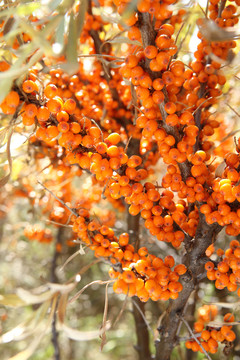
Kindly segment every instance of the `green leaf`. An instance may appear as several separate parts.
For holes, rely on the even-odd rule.
[[[70,75],[71,75],[77,72],[79,68],[78,59],[78,54],[77,50],[78,44],[77,30],[76,19],[74,16],[73,11],[70,16],[69,26],[68,41],[66,47],[66,55],[67,63],[60,66]]]
[[[39,9],[42,5],[40,2],[34,1],[35,2],[31,2],[16,6],[13,6],[16,4],[12,3],[13,4],[9,8],[5,10],[0,12],[0,18],[6,17],[14,15],[22,16],[26,16],[32,14],[35,10]]]
[[[42,49],[38,49],[32,56],[28,61],[28,63],[23,66],[21,66],[24,62],[29,56],[31,54],[23,54],[14,64],[10,69],[1,73],[0,72],[1,88],[7,86],[10,90],[13,80],[25,73],[34,65],[41,59],[44,53]],[[2,95],[6,93],[5,87],[4,90],[0,95],[0,102],[2,102],[6,96],[7,95]],[[37,49],[33,48],[31,53]],[[12,82],[10,86],[8,82]],[[4,84],[3,80],[4,78],[5,82]],[[9,91],[8,89],[7,94]]]
[[[53,11],[54,10],[59,6],[62,1],[63,0],[53,0],[49,2],[48,7],[49,9]]]
[[[60,22],[58,27],[56,31],[55,39],[55,43],[54,45],[58,44],[59,48],[59,50],[58,54],[62,52],[64,48],[64,37],[66,29],[65,28],[66,24],[66,20],[65,17],[63,17]]]
[[[15,14],[19,15],[17,16],[22,16],[31,15],[34,11],[38,9],[42,6],[40,2],[34,1],[35,2],[31,2],[17,6],[15,9],[16,10]]]
[[[79,8],[78,13],[76,17],[77,31],[77,36],[79,37],[82,31],[85,19],[85,15],[87,10],[87,0],[81,0],[81,2]]]
[[[129,18],[129,15],[130,17],[132,13],[136,11],[137,5],[139,1],[140,0],[131,0],[128,4],[124,11],[122,18],[124,20],[128,18]]]

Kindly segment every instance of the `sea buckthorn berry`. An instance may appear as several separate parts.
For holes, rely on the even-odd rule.
[[[59,122],[63,121],[66,122],[69,120],[69,114],[65,111],[61,110],[63,111],[59,111],[57,114],[57,121]]]
[[[33,118],[37,115],[38,111],[37,106],[34,104],[28,104],[27,106],[26,104],[25,111],[25,115],[30,118]]]
[[[61,111],[63,107],[63,102],[61,98],[57,96],[56,96],[52,98],[49,99],[51,100],[48,100],[47,105],[47,109],[48,107],[49,111],[55,114]]]
[[[170,37],[164,34],[161,35],[156,38],[155,42],[159,49],[167,49],[169,48],[171,44]]]
[[[70,128],[70,131],[75,134],[78,134],[80,132],[81,128],[80,124],[76,122],[73,122],[69,124]]]
[[[169,256],[165,257],[164,262],[165,265],[171,268],[173,267],[175,263],[174,259],[171,255],[167,255]]]
[[[147,46],[144,50],[144,52],[145,56],[149,59],[152,59],[156,57],[158,53],[158,51],[156,47],[151,45]]]
[[[164,52],[163,51],[159,52],[156,58],[157,62],[161,68],[162,67],[163,69],[167,69],[168,63],[169,65],[170,58],[170,54],[168,52]]]
[[[35,121],[34,118],[35,117],[29,117],[24,114],[22,116],[22,121],[23,125],[28,126],[29,126],[33,125]]]
[[[165,104],[165,111],[169,114],[173,114],[175,113],[177,108],[176,104],[173,103],[173,102],[169,102]]]
[[[95,145],[96,151],[100,154],[104,154],[106,153],[108,148],[107,147],[106,143],[102,142],[100,142]]]
[[[75,112],[76,106],[76,101],[73,99],[69,99],[65,101],[63,105],[63,110],[67,112],[69,114],[73,114],[74,110]]]
[[[94,138],[95,140],[100,138],[102,133],[101,134],[101,130],[96,126],[92,126],[89,130],[88,132],[90,136]]]
[[[108,143],[112,145],[117,145],[121,140],[121,138],[119,134],[117,133],[113,133],[109,135],[105,140],[106,142],[110,142]]]
[[[65,133],[69,131],[69,123],[63,121],[59,123],[57,127],[60,132]]]
[[[58,128],[55,126],[50,126],[48,127],[46,132],[48,137],[51,139],[52,139],[58,136],[59,132]]]
[[[158,90],[159,91],[163,89],[165,84],[164,85],[164,81],[160,78],[156,78],[158,79],[154,79],[152,85],[154,89],[154,90]]]
[[[34,81],[30,80],[27,80],[23,82],[22,87],[23,91],[26,93],[31,93],[35,91],[37,92],[39,89],[38,90],[38,86]]]
[[[186,273],[187,269],[185,265],[184,264],[180,264],[176,266],[175,266],[174,270],[178,275],[182,275]]]
[[[152,97],[155,104],[159,104],[163,102],[164,100],[164,95],[162,91],[159,91],[157,90],[153,92]]]
[[[18,93],[15,91],[10,91],[10,92],[6,97],[4,101],[6,102],[7,106],[14,108],[17,108],[18,104],[19,106],[20,99]]]
[[[202,331],[204,327],[204,323],[202,321],[198,321],[194,323],[194,330],[198,333]]]
[[[50,84],[46,86],[44,90],[44,95],[49,99],[51,99],[58,95],[58,91],[57,87],[53,84]]]
[[[173,114],[167,116],[166,119],[166,124],[167,124],[171,126],[177,126],[179,123],[179,119],[177,115],[173,113]]]
[[[126,65],[130,68],[133,68],[137,66],[139,61],[138,57],[135,55],[128,55],[125,61]]]
[[[46,121],[48,120],[50,116],[50,112],[48,108],[44,106],[40,106],[42,107],[39,107],[37,111],[37,115],[36,115],[38,120],[41,121]]]
[[[151,88],[152,86],[152,81],[151,77],[145,74],[143,74],[139,79],[139,85],[144,88]]]
[[[142,161],[142,158],[141,157],[136,155],[132,155],[128,160],[127,165],[129,166],[127,167],[134,168],[138,166],[141,165]]]
[[[122,233],[119,237],[119,245],[122,246],[126,246],[128,244],[129,240],[129,234],[127,233]]]

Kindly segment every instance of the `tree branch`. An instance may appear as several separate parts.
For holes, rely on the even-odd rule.
[[[209,225],[206,223],[204,215],[200,213],[200,217],[198,226],[195,237],[191,245],[192,245],[188,253],[182,258],[182,263],[186,265],[189,271],[182,277],[183,291],[179,293],[179,297],[175,300],[171,300],[167,309],[160,328],[158,329],[161,337],[159,341],[156,342],[156,360],[169,360],[172,351],[174,347],[178,343],[177,332],[181,317],[184,316],[184,309],[191,294],[200,280],[197,275],[204,273],[204,264],[200,258],[204,258],[206,249],[215,241],[217,234],[221,231],[221,226],[216,223]]]

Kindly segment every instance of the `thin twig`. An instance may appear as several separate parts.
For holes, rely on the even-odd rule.
[[[132,301],[132,302],[137,309],[141,315],[148,329],[152,334],[154,337],[154,332],[146,318],[144,314],[140,308],[139,306],[133,298]]]
[[[201,343],[193,332],[188,323],[184,318],[185,317],[180,316],[179,317],[183,323],[184,323],[188,330],[190,334],[199,345],[203,351],[203,352],[209,360],[213,360],[212,359],[209,355],[204,348]]]
[[[66,204],[66,203],[59,198],[50,190],[38,180],[36,181],[47,191],[57,200],[73,214],[73,215],[78,216],[77,212],[72,209],[67,205]]]
[[[227,104],[226,105],[240,118],[240,115],[231,105]]]
[[[96,280],[86,285],[71,298],[68,302],[69,304],[76,300],[77,300],[78,297],[90,286],[94,284],[98,284],[103,285],[115,282],[117,280],[108,280],[106,281]]]
[[[119,313],[118,314],[118,315],[114,322],[112,326],[112,328],[115,327],[115,326],[121,317],[123,313],[124,309],[125,310],[127,303],[127,302],[129,298],[127,293],[126,296],[127,297],[125,297],[123,305]]]

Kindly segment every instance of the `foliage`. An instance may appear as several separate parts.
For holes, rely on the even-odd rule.
[[[237,307],[240,294],[240,171],[238,127],[239,49],[237,28],[239,1],[209,0],[204,10],[198,3],[169,0],[142,0],[138,1],[102,0],[98,2],[66,0],[40,1],[3,1],[0,16],[0,66],[1,152],[0,185],[1,189],[0,226],[3,281],[0,300],[3,329],[0,340],[6,357],[14,360],[50,358],[77,359],[80,345],[85,358],[116,359],[122,357],[132,359],[134,341],[139,360],[154,360],[206,358],[219,358],[220,354],[231,357],[238,355]]]

